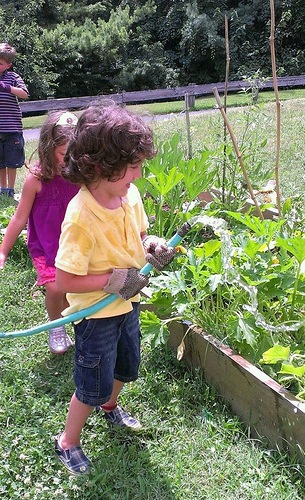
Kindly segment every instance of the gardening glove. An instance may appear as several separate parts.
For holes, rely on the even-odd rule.
[[[145,275],[134,268],[120,269],[115,268],[112,273],[107,284],[103,289],[106,293],[112,294],[112,293],[125,300],[127,300],[139,293],[142,288],[148,285],[149,280],[148,276]]]
[[[152,235],[150,235],[145,237],[142,243],[146,253],[145,259],[156,269],[160,271],[172,261],[175,256],[177,251],[175,247],[168,247],[166,240]]]
[[[0,92],[12,93],[11,92],[11,87],[10,85],[5,83],[2,81],[0,81]]]

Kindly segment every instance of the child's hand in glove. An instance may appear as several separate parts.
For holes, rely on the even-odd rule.
[[[172,261],[177,251],[175,247],[168,247],[166,240],[152,235],[144,237],[142,244],[146,252],[146,259],[156,270],[160,271]]]
[[[125,300],[127,300],[138,294],[143,287],[147,286],[149,281],[149,277],[141,273],[135,268],[123,269],[119,269],[115,268],[112,273],[107,284],[103,289],[107,293],[112,294],[112,293]]]

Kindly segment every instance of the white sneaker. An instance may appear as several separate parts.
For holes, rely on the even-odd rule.
[[[65,333],[66,341],[66,343],[67,349],[72,346],[73,346],[73,342],[67,333]]]
[[[67,335],[66,330],[64,326],[58,326],[60,327],[55,327],[50,329],[49,332],[49,351],[55,354],[61,354],[67,351],[68,348],[72,346],[72,342],[69,336]]]

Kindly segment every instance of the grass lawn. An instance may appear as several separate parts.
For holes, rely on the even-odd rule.
[[[177,101],[148,103],[136,105],[128,105],[127,107],[138,113],[149,113],[153,115],[175,113],[179,113],[183,111],[185,107],[185,104],[183,100],[175,100]],[[244,106],[249,103],[249,91],[247,92],[242,91],[236,94],[234,93],[229,93],[227,99],[227,106],[235,107]],[[191,111],[209,110],[215,108],[216,104],[215,97],[213,96],[196,97],[195,104]],[[305,98],[305,89],[287,89],[285,90],[280,90],[279,93],[281,102],[293,99]],[[41,115],[39,116],[27,117],[23,118],[23,125],[25,129],[40,127],[46,116]],[[261,91],[259,94],[258,103],[271,102],[275,102],[275,95],[273,91]]]
[[[302,201],[305,183],[305,171],[304,167],[305,157],[304,141],[305,137],[305,97],[291,100],[284,100],[281,104],[280,111],[281,125],[279,167],[280,192],[283,198],[301,196]],[[260,159],[272,172],[272,178],[276,157],[276,130],[277,124],[276,103],[268,102],[257,110],[251,110],[247,107],[228,109],[227,114],[240,149],[245,148],[246,154],[251,153],[250,161],[256,162]],[[215,150],[222,144],[224,135],[223,122],[220,112],[215,110],[214,112],[191,115],[190,120],[190,130],[193,153],[204,148]],[[153,121],[152,125],[157,138],[161,139],[175,133],[179,133],[181,145],[187,152],[187,144],[186,121],[184,116],[174,115],[166,119]],[[232,147],[231,136],[227,135],[227,144]],[[247,134],[244,133],[247,126]]]
[[[138,381],[125,388],[121,397],[121,403],[126,409],[139,418],[144,428],[139,433],[109,428],[99,415],[92,414],[84,430],[83,447],[95,466],[90,477],[73,477],[66,473],[63,467],[53,454],[53,438],[63,427],[70,398],[73,391],[73,347],[63,356],[55,356],[48,353],[47,333],[17,339],[1,339],[0,362],[0,448],[2,459],[0,471],[0,492],[3,500],[19,499],[42,500],[54,499],[127,500],[238,500],[300,500],[305,498],[305,484],[304,471],[294,460],[269,448],[264,441],[251,440],[247,432],[214,391],[203,382],[198,373],[190,374],[182,362],[177,363],[174,354],[161,347],[152,350],[149,345],[143,345],[143,358]],[[35,286],[35,276],[24,243],[20,242],[14,249],[1,276],[0,285],[1,332],[23,329],[46,322],[44,296]],[[281,107],[282,121],[282,142],[280,162],[280,182],[283,196],[302,196],[304,188],[304,96],[294,100],[283,100]],[[222,139],[223,127],[219,112],[191,117],[191,132],[194,151],[206,146],[211,148]],[[261,135],[267,135],[266,160],[273,166],[275,159],[275,137],[276,113],[274,101],[264,106],[257,134],[256,145]],[[181,144],[186,145],[185,119],[183,115],[154,121],[152,125],[158,138],[177,132],[181,135]],[[239,140],[244,126],[245,112],[243,108],[227,112]],[[0,214],[15,204],[12,200],[1,198],[0,203]],[[16,191],[20,192],[25,173],[24,168],[18,173]],[[27,159],[37,144],[33,141],[26,144]]]
[[[304,147],[305,131],[305,90],[301,89],[280,90],[280,113],[281,125],[279,173],[281,194],[284,198],[303,194],[304,186],[304,172],[305,151]],[[227,112],[240,148],[243,143],[245,128],[252,118],[250,114],[256,113],[260,115],[259,121],[251,125],[252,130],[248,131],[248,135],[252,134],[248,148],[264,154],[264,161],[270,169],[274,168],[276,153],[276,121],[277,115],[273,92],[266,91],[260,93],[258,102],[263,106],[258,110],[250,110],[246,105],[249,100],[249,96],[243,93],[228,96],[228,106],[232,106]],[[192,147],[193,153],[203,148],[213,149],[223,142],[223,120],[219,111],[215,109],[215,97],[204,97],[196,100],[195,111],[212,110],[214,112],[192,114],[190,121]],[[143,114],[148,113],[152,116],[160,114],[169,115],[164,119],[153,119],[151,125],[155,133],[156,138],[163,140],[176,132],[180,135],[182,147],[187,151],[187,142],[186,121],[183,113],[184,101],[175,101],[168,103],[158,103],[129,106],[132,110]],[[44,120],[44,116],[24,118],[24,126],[30,128],[40,127]],[[29,141],[26,146],[26,158],[29,159],[31,153],[36,146],[36,141]],[[16,188],[20,190],[24,179],[24,168],[22,172],[18,172]],[[261,148],[260,143],[267,139],[267,145]],[[228,144],[232,144],[228,135]]]
[[[89,477],[73,477],[68,474],[53,453],[53,438],[63,427],[68,404],[73,388],[73,347],[63,356],[50,355],[47,346],[47,333],[16,339],[1,339],[1,379],[0,442],[2,461],[0,472],[0,497],[6,500],[25,498],[44,500],[48,499],[171,500],[224,499],[229,500],[272,499],[283,500],[304,498],[305,491],[303,471],[290,459],[268,448],[265,443],[251,440],[237,419],[217,396],[201,379],[199,373],[189,374],[183,363],[178,363],[172,353],[161,347],[153,350],[147,345],[143,345],[141,370],[139,380],[123,390],[121,401],[122,405],[140,419],[145,428],[138,433],[110,428],[98,414],[91,414],[83,434],[83,448],[93,461],[94,470]],[[26,256],[20,252],[20,262],[8,262],[0,283],[1,293],[1,325],[4,330],[21,329],[46,321],[43,297],[34,287],[35,275]]]

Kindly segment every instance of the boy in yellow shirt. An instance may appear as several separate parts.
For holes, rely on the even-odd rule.
[[[151,129],[138,116],[116,105],[93,106],[82,113],[66,154],[67,166],[66,178],[82,186],[79,192],[69,204],[63,224],[56,261],[56,281],[59,289],[67,293],[69,306],[62,314],[66,315],[81,310],[98,302],[109,294],[114,294],[119,297],[111,304],[74,325],[75,335],[75,362],[74,379],[76,388],[71,400],[64,432],[55,439],[55,452],[67,468],[75,474],[89,473],[91,463],[82,450],[80,440],[82,429],[94,408],[98,408],[110,424],[136,429],[142,428],[139,421],[125,412],[117,403],[118,396],[125,383],[137,379],[140,359],[139,291],[148,284],[148,277],[139,272],[147,261],[160,270],[173,259],[176,249],[168,247],[164,239],[146,235],[148,222],[139,193],[133,182],[141,176],[141,168],[144,160],[152,158],[155,154]]]

